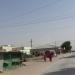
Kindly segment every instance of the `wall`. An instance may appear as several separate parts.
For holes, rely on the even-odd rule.
[[[20,51],[29,55],[31,54],[30,51],[31,51],[31,47],[25,47],[23,48],[25,49],[21,50]]]
[[[6,51],[6,52],[11,51],[12,51],[12,47],[8,45],[9,46],[2,46],[2,49]]]

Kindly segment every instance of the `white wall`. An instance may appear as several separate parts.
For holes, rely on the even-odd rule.
[[[2,46],[2,49],[6,51],[6,52],[11,51],[12,51],[12,47],[9,45],[7,46]]]
[[[32,53],[30,53],[31,47],[24,47],[24,50],[20,50],[20,51],[29,55]]]

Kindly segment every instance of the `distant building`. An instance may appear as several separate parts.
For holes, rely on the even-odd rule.
[[[11,49],[13,50],[11,51],[19,51],[23,53],[27,53],[25,54],[30,55],[31,53],[31,47],[16,47]]]
[[[20,47],[20,51],[29,55],[31,54],[31,47]]]
[[[58,48],[60,47],[53,45],[45,45],[47,46],[42,46],[34,48],[32,48],[31,53],[34,54],[39,53],[43,53],[48,50],[51,51],[55,51],[56,53],[60,53],[60,50]]]
[[[12,48],[14,48],[10,45],[4,45],[0,46],[0,52],[7,52],[12,51]]]

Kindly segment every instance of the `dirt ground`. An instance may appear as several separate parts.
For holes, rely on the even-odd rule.
[[[47,58],[47,62],[43,62],[45,61],[40,58],[35,59],[37,58],[34,58],[34,59],[24,63],[23,62],[24,66],[16,68],[17,69],[13,69],[11,70],[5,71],[2,73],[0,73],[0,75],[39,75],[43,72],[49,67],[50,67],[51,64],[54,63],[55,59],[54,61],[55,57],[52,62],[48,61],[48,60]]]

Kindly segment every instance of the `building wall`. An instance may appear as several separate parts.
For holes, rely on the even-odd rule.
[[[11,51],[12,51],[12,47],[9,45],[5,46],[2,46],[2,49],[6,51],[6,52]]]
[[[20,51],[29,55],[31,54],[30,50],[31,52],[31,47],[24,47],[22,51],[21,49]]]

